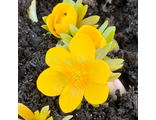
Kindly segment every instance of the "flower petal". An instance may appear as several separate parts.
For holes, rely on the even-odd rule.
[[[91,104],[101,104],[107,100],[109,92],[109,87],[107,83],[105,84],[100,84],[92,82],[93,83],[85,83],[84,87],[85,85],[84,95],[86,100]]]
[[[109,78],[110,76],[110,74],[111,72],[108,64],[102,60],[98,59],[95,59],[94,64],[90,65],[86,70],[87,74],[87,76],[89,79],[90,80],[96,83],[103,84],[105,84]]]
[[[23,118],[26,120],[34,120],[35,118],[34,114],[33,113],[28,107],[21,103],[18,103],[18,114]]]
[[[99,30],[92,26],[88,25],[83,25],[85,26],[82,26],[76,34],[76,35],[81,33],[85,34],[90,37],[94,44],[96,49],[100,48],[101,47],[102,47],[107,44],[106,40],[105,39],[102,35]]]
[[[71,66],[73,62],[73,58],[71,54],[66,50],[64,48],[58,47],[54,47],[52,48],[47,51],[45,59],[47,64],[53,69],[60,72],[65,72],[68,66]]]
[[[61,38],[60,35],[57,34],[55,28],[54,27],[54,23],[56,16],[58,13],[58,11],[63,11],[64,13],[68,11],[66,10],[68,10],[70,6],[72,9],[72,14],[75,10],[75,13],[73,17],[71,17],[75,19],[76,22],[77,18],[77,14],[75,9],[71,4],[67,3],[60,3],[56,5],[53,9],[52,13],[48,15],[46,23],[47,23],[48,28],[53,35],[59,38]],[[72,20],[71,20],[72,22],[74,21]],[[75,16],[76,13],[76,18]]]
[[[78,106],[81,102],[83,98],[83,90],[78,87],[74,87],[71,85],[67,85],[61,94],[59,100],[60,107],[63,112],[66,113],[70,112],[77,108]]]
[[[95,58],[95,47],[92,41],[87,35],[83,34],[79,34],[75,36],[74,36],[70,43],[70,48],[69,46],[71,54],[75,56],[75,60],[76,58],[78,62],[81,63],[83,62],[85,64],[93,63]]]
[[[50,114],[49,107],[50,106],[46,106],[42,108],[40,112],[40,120],[45,120],[48,116]]]
[[[46,23],[50,32],[56,37],[61,38],[60,35],[57,34],[54,28],[54,19],[55,21],[54,16],[52,13],[48,15]]]
[[[40,118],[40,114],[38,110],[34,112],[35,118],[37,120],[41,119]]]
[[[55,96],[60,95],[67,83],[66,77],[65,75],[50,68],[49,68],[45,70],[39,75],[39,76],[37,80],[37,87],[44,95],[51,96]]]

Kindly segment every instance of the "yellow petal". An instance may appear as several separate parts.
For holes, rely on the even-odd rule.
[[[37,87],[44,95],[51,96],[55,96],[60,95],[65,86],[66,86],[67,82],[66,77],[65,75],[50,68],[49,68],[45,70],[44,70],[39,76],[37,80]]]
[[[109,92],[109,87],[107,83],[105,84],[100,84],[92,82],[93,83],[85,83],[84,87],[85,85],[84,95],[86,100],[91,104],[101,104],[107,100]]]
[[[61,94],[59,100],[60,107],[63,112],[66,113],[70,112],[76,109],[81,102],[83,98],[83,90],[78,87],[74,87],[71,85],[67,85]]]
[[[66,50],[64,48],[58,47],[54,47],[52,48],[47,51],[45,59],[47,64],[53,69],[60,72],[65,72],[68,66],[71,66],[73,62],[73,58],[71,54]]]
[[[83,25],[85,26],[82,26],[76,34],[77,35],[81,33],[85,34],[90,37],[94,44],[96,49],[97,49],[107,44],[106,41],[102,35],[99,30],[92,26],[88,25]]]
[[[36,120],[40,120],[40,115],[38,110],[34,112],[35,118]]]
[[[18,103],[18,114],[23,118],[26,120],[35,120],[35,117],[33,113],[28,107],[21,103]]]
[[[50,106],[46,106],[42,108],[40,112],[40,118],[41,120],[45,120],[48,116],[50,114],[49,107]]]
[[[69,25],[68,27],[69,22],[70,24],[76,25],[77,19],[77,14],[75,9],[71,4],[67,3],[60,3],[56,5],[53,9],[52,13],[48,15],[47,20],[46,22],[49,29],[51,33],[55,36],[59,38],[61,38],[59,33],[61,33],[63,31],[67,32],[65,31],[69,30]],[[62,24],[63,25],[55,25],[56,23],[54,25],[55,19],[56,21],[56,16],[58,17],[60,16],[57,16],[59,11],[61,14],[61,10],[63,13],[67,13],[67,15],[63,20],[62,18]],[[68,23],[64,23],[63,21],[64,21],[65,18],[65,22],[66,20]],[[57,28],[54,27],[57,26]],[[61,27],[61,31],[60,29]],[[57,30],[57,34],[56,32]]]
[[[56,37],[61,38],[60,35],[57,34],[54,28],[54,15],[52,13],[48,15],[46,23],[50,32]]]
[[[75,26],[76,26],[77,20],[77,13],[74,7],[72,6],[71,5],[68,9],[66,15],[67,13],[66,17],[63,17],[61,21],[62,21],[62,29],[63,29],[67,31],[69,30],[69,24],[71,24]]]
[[[74,55],[76,60],[80,63],[89,64],[94,62],[95,56],[95,47],[92,41],[87,35],[83,34],[79,34],[75,36],[74,36],[70,43],[70,48],[69,46],[72,55]]]
[[[108,80],[110,76],[111,70],[110,72],[109,65],[107,63],[102,60],[98,59],[97,58],[94,62],[94,64],[90,65],[91,66],[86,69],[87,75],[89,79],[90,80],[97,83],[101,84],[105,84]]]

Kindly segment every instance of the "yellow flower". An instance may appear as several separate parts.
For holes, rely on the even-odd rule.
[[[83,19],[87,12],[88,6],[89,5],[82,5],[82,0],[78,0],[76,3],[73,1],[68,1],[61,3],[57,4],[53,9],[52,13],[47,16],[43,17],[43,19],[46,24],[41,26],[48,31],[49,31],[56,37],[61,38],[60,33],[65,33],[70,34],[69,29],[69,24],[71,24],[79,28],[84,25],[91,25],[95,27],[97,27],[99,26],[95,24],[99,21],[100,17],[96,15],[91,16],[84,19]]]
[[[55,36],[59,38],[60,38],[60,33],[66,33],[69,29],[69,24],[71,24],[75,26],[76,26],[77,20],[77,13],[73,5],[72,5],[68,3],[60,3],[56,5],[53,9],[52,13],[48,15],[45,19],[45,21],[46,25],[42,26],[44,28],[49,31]]]
[[[88,36],[89,38],[90,36],[90,38],[93,42],[95,46],[95,48],[96,50],[106,45],[107,44],[106,40],[102,35],[100,31],[94,27],[89,25],[85,25],[83,26],[77,31],[76,35],[82,34],[82,33]]]
[[[21,103],[18,103],[18,113],[20,116],[26,120],[46,120],[46,118],[47,118],[50,113],[49,108],[49,106],[46,106],[41,109],[40,114],[38,110],[33,113],[28,107]],[[50,116],[47,120],[53,120],[52,116],[51,118]],[[19,119],[17,120],[21,120],[23,119]]]
[[[110,69],[107,63],[102,60],[99,59],[95,59],[95,47],[92,41],[87,35],[83,34],[81,34],[74,36],[71,41],[69,48],[70,52],[60,47],[54,47],[50,49],[47,51],[45,59],[47,64],[48,64],[49,68],[43,71],[39,76],[37,80],[37,87],[44,95],[51,96],[56,96],[60,95],[59,100],[59,105],[63,112],[67,113],[72,111],[78,107],[82,100],[84,96],[87,101],[91,104],[101,104],[107,100],[109,89],[107,82],[108,79],[110,75]]]

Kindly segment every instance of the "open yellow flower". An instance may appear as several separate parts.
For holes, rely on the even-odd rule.
[[[49,106],[46,106],[41,109],[40,114],[38,110],[33,113],[28,107],[21,103],[18,103],[18,114],[23,118],[26,120],[54,120],[52,119],[54,118],[50,117],[47,119],[46,119],[50,113],[49,108]],[[23,119],[19,119],[17,120],[21,120]]]
[[[76,35],[78,35],[82,33],[88,36],[89,38],[90,36],[90,38],[93,42],[95,46],[96,51],[97,49],[102,47],[106,45],[107,44],[106,40],[102,35],[100,31],[94,27],[90,25],[85,25],[83,26],[77,31]]]
[[[63,48],[59,47],[54,47],[50,49],[47,51],[45,59],[47,64],[48,64],[49,68],[43,71],[39,76],[37,80],[37,87],[44,95],[51,96],[55,96],[60,95],[59,100],[59,105],[63,112],[67,113],[72,111],[78,107],[78,106],[81,102],[84,96],[87,101],[91,104],[101,104],[107,100],[109,89],[107,82],[108,79],[110,75],[110,69],[107,63],[102,60],[98,59],[95,59],[95,47],[91,39],[86,35],[81,33],[81,34],[74,36],[71,41],[70,44],[69,48],[70,52],[69,52]]]

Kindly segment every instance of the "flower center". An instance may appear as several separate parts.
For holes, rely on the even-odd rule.
[[[56,24],[60,24],[61,26],[62,22],[62,18],[66,17],[66,13],[64,13],[61,11],[59,11],[58,16],[56,22]]]
[[[67,75],[67,79],[70,81],[68,83],[73,85],[74,87],[78,87],[82,89],[83,89],[83,87],[84,83],[88,81],[87,76],[85,69],[85,68],[84,64],[80,64],[82,65],[74,65],[73,67],[69,67],[65,73]]]

